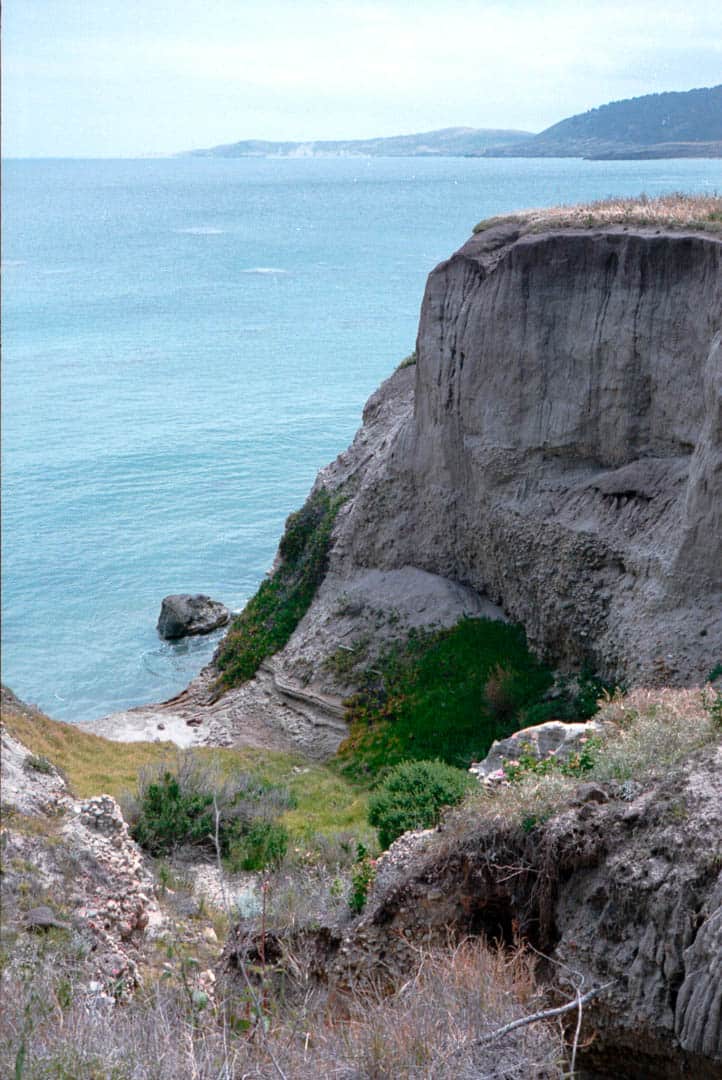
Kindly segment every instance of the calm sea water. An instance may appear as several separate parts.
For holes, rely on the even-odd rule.
[[[17,693],[61,719],[81,720],[176,693],[209,657],[216,640],[199,638],[178,646],[160,642],[154,630],[161,599],[169,592],[202,590],[234,607],[242,606],[269,567],[286,514],[302,503],[318,469],[349,443],[366,397],[413,347],[425,275],[464,241],[479,218],[514,209],[621,194],[722,190],[721,161],[605,162],[464,159],[236,160],[181,159],[122,161],[9,161],[4,164],[3,565],[3,678]]]

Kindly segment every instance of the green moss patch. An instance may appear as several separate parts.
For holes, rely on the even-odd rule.
[[[337,512],[343,500],[341,496],[333,496],[323,488],[313,493],[299,511],[289,516],[279,548],[281,563],[273,576],[265,580],[241,613],[233,622],[216,655],[216,664],[220,671],[219,685],[224,689],[239,685],[254,676],[263,660],[284,647],[309,606],[321,581],[326,573],[331,535]]]
[[[365,687],[346,703],[350,733],[338,752],[347,774],[362,777],[407,760],[438,759],[463,768],[484,757],[494,739],[506,736],[517,730],[523,710],[541,701],[554,680],[551,673],[530,654],[521,627],[486,619],[465,619],[450,629],[412,634],[406,642],[391,649],[376,665],[375,671],[367,674]]]

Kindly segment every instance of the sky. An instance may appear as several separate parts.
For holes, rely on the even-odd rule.
[[[77,0],[3,0],[3,154],[9,157],[127,157],[168,153],[251,138],[300,140],[384,136],[460,125],[539,131],[563,118],[613,100],[668,90],[683,90],[722,83],[722,6],[718,0],[451,0]]]

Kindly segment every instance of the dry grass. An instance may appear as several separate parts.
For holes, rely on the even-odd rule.
[[[604,706],[597,717],[616,726],[604,741],[590,775],[591,779],[634,779],[643,781],[665,770],[671,765],[687,757],[699,748],[722,739],[722,729],[715,721],[709,706],[714,690],[704,689],[637,689],[626,695],[619,695]]]
[[[474,227],[474,233],[482,232],[494,226],[506,223],[518,223],[523,233],[545,231],[549,229],[568,228],[581,229],[615,225],[673,229],[686,229],[716,233],[722,232],[722,195],[691,195],[682,192],[653,197],[643,195],[627,198],[611,198],[588,203],[531,209],[483,220]]]
[[[422,954],[416,974],[390,999],[355,1001],[350,1020],[341,1033],[341,1054],[337,1032],[330,1046],[329,1064],[346,1056],[345,1066],[325,1075],[420,1080],[424,1078],[520,1078],[562,1077],[564,1056],[563,1042],[558,1030],[546,1025],[532,1025],[490,1047],[480,1047],[477,1042],[512,1019],[545,1007],[535,982],[533,964],[525,952],[491,949],[476,941],[464,943],[453,951]]]
[[[482,1049],[477,1041],[503,1025],[545,1007],[535,985],[533,964],[526,953],[492,950],[475,941],[450,951],[421,954],[413,977],[388,998],[368,993],[332,1001],[320,991],[292,1009],[267,997],[262,1023],[238,1026],[233,1017],[247,1015],[243,1000],[228,1000],[201,1010],[194,1007],[181,983],[171,978],[150,988],[123,1007],[102,1003],[84,988],[79,967],[56,945],[31,944],[22,964],[12,972],[13,994],[8,994],[0,1023],[0,1075],[28,1080],[177,1080],[183,1076],[203,1080],[285,1077],[289,1080],[385,1080],[390,1077],[400,1080],[524,1080],[564,1076],[564,1043],[558,1028],[542,1021],[529,1025]]]

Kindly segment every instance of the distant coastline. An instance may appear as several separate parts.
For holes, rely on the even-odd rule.
[[[246,140],[182,152],[179,156],[236,158],[425,157],[517,157],[580,158],[588,160],[644,160],[682,158],[722,158],[722,86],[715,87],[648,95],[610,103],[563,120],[537,134],[513,129],[454,127],[414,134],[367,139],[290,141]]]

